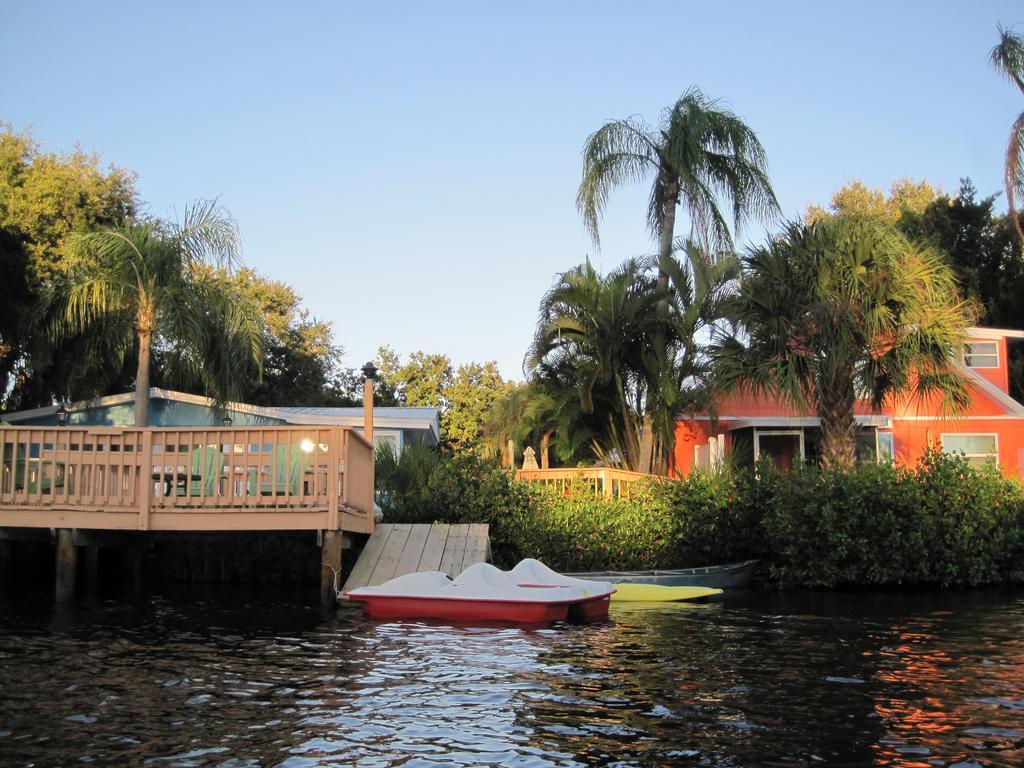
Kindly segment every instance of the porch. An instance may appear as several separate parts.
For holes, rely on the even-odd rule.
[[[152,428],[120,427],[36,427],[0,426],[0,527],[148,531],[203,531],[318,530],[369,533],[373,531],[373,446],[351,426],[295,426]]]

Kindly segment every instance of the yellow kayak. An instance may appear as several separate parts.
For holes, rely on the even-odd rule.
[[[614,584],[616,592],[611,595],[611,601],[648,602],[668,602],[692,600],[723,594],[723,589],[691,586],[667,586],[639,583],[618,583]]]

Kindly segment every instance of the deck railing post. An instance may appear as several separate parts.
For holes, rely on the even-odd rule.
[[[153,464],[153,433],[151,429],[142,429],[141,452],[138,482],[138,498],[139,530],[149,530],[149,520],[153,491],[153,484],[151,476]]]
[[[339,470],[340,462],[345,459],[347,468],[347,458],[343,453],[343,444],[341,438],[342,430],[338,427],[331,427],[329,434],[329,446],[328,451],[329,461],[327,477],[328,489],[328,525],[331,530],[336,530],[340,528],[339,496],[339,487],[341,478]]]

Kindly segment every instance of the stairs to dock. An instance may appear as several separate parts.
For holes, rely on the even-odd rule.
[[[342,593],[364,586],[377,586],[393,578],[419,571],[441,571],[454,577],[471,564],[491,560],[488,524],[407,524],[385,523],[378,524],[361,553],[343,588]]]

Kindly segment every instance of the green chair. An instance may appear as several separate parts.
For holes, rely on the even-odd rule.
[[[179,485],[176,490],[176,496],[204,496],[212,497],[217,493],[224,466],[224,456],[218,446],[208,445],[198,447],[192,451],[190,472],[194,479],[190,479],[185,487]]]
[[[270,482],[263,482],[259,484],[259,493],[264,496],[289,494],[295,496],[300,495],[302,487],[302,477],[308,465],[310,456],[296,444],[277,444],[274,450],[271,470],[274,480]],[[257,471],[251,471],[249,478],[249,491],[250,495],[256,495],[257,479]]]

